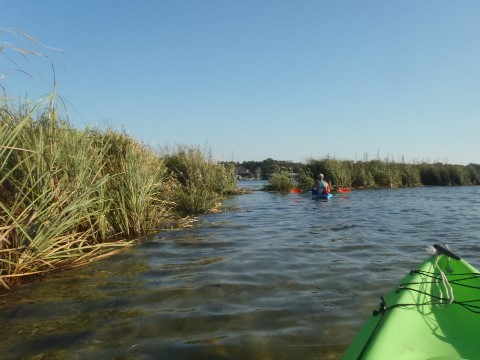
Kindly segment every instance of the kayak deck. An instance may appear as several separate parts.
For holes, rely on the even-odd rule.
[[[456,260],[444,255],[437,254],[427,259],[408,275],[403,280],[399,286],[387,295],[377,314],[370,317],[344,355],[344,359],[469,359],[478,358],[480,354],[480,341],[478,341],[480,326],[480,273],[464,260]]]

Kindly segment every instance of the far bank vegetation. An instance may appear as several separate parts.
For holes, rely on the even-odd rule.
[[[338,160],[328,157],[320,159],[311,159],[305,164],[282,161],[278,162],[269,158],[261,162],[247,162],[236,164],[237,168],[241,168],[244,174],[248,176],[249,172],[258,175],[262,178],[269,181],[268,189],[278,191],[289,191],[295,187],[304,190],[309,190],[313,185],[314,177],[320,173],[324,174],[326,179],[335,188],[343,187],[360,189],[369,188],[390,188],[428,186],[449,186],[480,185],[480,165],[476,164],[462,165],[454,165],[437,162],[433,163],[425,163],[411,164],[403,162],[397,162],[387,159],[379,159],[369,160],[366,155],[363,161]]]

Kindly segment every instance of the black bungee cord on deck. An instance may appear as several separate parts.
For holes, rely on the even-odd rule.
[[[362,359],[366,351],[374,337],[379,327],[383,320],[386,313],[389,308],[387,305],[383,296],[381,296],[381,301],[379,309],[373,311],[373,316],[377,316],[381,314],[381,318],[380,318],[365,344],[362,349],[362,350],[358,356],[357,359],[358,360]]]
[[[422,303],[402,303],[394,304],[389,306],[382,295],[378,310],[372,312],[373,316],[381,316],[357,358],[357,360],[362,359],[365,353],[376,334],[388,311],[398,307],[424,306],[427,305],[438,305],[447,302],[451,304],[459,305],[473,313],[480,314],[480,305],[475,305],[469,304],[477,302],[480,303],[480,298],[478,299],[466,301],[458,301],[454,300],[450,302],[450,299],[434,295],[408,286],[409,285],[418,285],[428,283],[436,283],[436,281],[430,281],[426,282],[413,282],[401,284],[397,286],[397,293],[404,290],[411,291],[425,295],[430,296],[433,300]],[[460,276],[469,276],[466,278],[459,279],[449,282],[457,285],[480,290],[480,287],[458,283],[458,281],[471,279],[480,277],[480,274],[472,273],[458,274]],[[410,274],[416,274],[414,273],[425,275],[434,279],[438,279],[438,274],[413,269]]]

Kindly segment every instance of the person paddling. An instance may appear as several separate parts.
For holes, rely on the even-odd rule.
[[[329,194],[331,190],[330,187],[329,183],[326,181],[324,181],[324,175],[321,173],[320,173],[315,181],[314,186],[314,192],[319,194],[321,193],[325,194]]]

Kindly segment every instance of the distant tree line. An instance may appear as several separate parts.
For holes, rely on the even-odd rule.
[[[241,163],[237,162],[228,162],[224,164],[235,165],[237,176],[242,179],[258,179],[267,180],[274,174],[282,172],[291,173],[301,173],[305,168],[306,164],[289,161],[275,160],[269,158],[262,161],[245,161]]]

